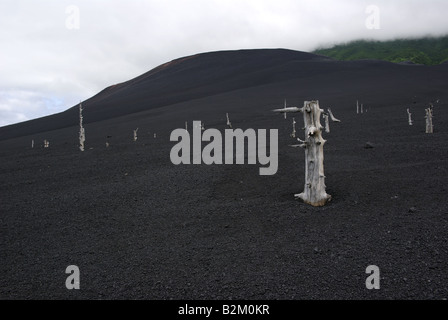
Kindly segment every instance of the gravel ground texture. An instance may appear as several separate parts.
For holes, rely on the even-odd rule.
[[[343,62],[290,50],[245,50],[203,54],[172,61],[125,83],[107,88],[84,103],[86,151],[78,150],[78,106],[73,107],[62,113],[24,123],[0,128],[0,299],[73,299],[216,300],[221,299],[268,300],[418,300],[448,299],[448,207],[446,199],[448,175],[448,65],[431,66],[401,65],[372,60]],[[173,165],[169,153],[176,143],[170,140],[171,132],[188,124],[190,133],[193,120],[202,120],[207,128],[226,129],[226,112],[230,117],[233,129],[278,129],[278,172],[270,176],[259,176],[260,164],[226,165]],[[293,198],[304,189],[304,150],[288,147],[297,142],[290,137],[293,116],[297,123],[297,136],[304,139],[302,114],[288,114],[287,119],[270,110],[283,107],[284,98],[289,105],[302,107],[304,100],[318,99],[322,109],[330,107],[341,123],[330,123],[330,133],[323,132],[327,191],[333,200],[323,207],[315,208]],[[68,265],[77,265],[80,271],[80,290],[68,290],[65,285]],[[371,264],[380,268],[380,290],[366,289],[366,269]],[[425,109],[434,104],[434,134],[425,134]],[[363,104],[364,113],[356,114],[356,100]],[[408,125],[407,107],[415,123]],[[50,148],[42,148],[44,138],[50,141]],[[138,128],[138,141],[133,142],[133,131]]]

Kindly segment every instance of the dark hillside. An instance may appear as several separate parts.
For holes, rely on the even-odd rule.
[[[376,60],[338,61],[311,54],[286,50],[245,50],[202,54],[172,61],[129,81],[109,87],[83,103],[87,149],[82,153],[78,148],[78,106],[59,114],[0,129],[0,299],[160,299],[321,300],[390,300],[439,300],[448,298],[448,207],[446,199],[448,175],[448,64],[433,66],[404,65]],[[190,133],[193,120],[203,120],[206,129],[213,128],[224,134],[228,111],[233,128],[278,129],[278,172],[273,176],[259,176],[259,165],[174,165],[170,159],[172,130],[188,125]],[[270,110],[283,107],[284,98],[291,105],[302,106],[304,100],[318,99],[323,109],[330,107],[341,123],[330,123],[331,133],[325,133],[324,160],[327,191],[333,200],[324,207],[315,208],[295,200],[293,195],[304,189],[304,150],[288,147],[298,142],[290,136],[293,116],[297,122],[298,137],[304,138],[302,114],[290,114],[286,119]],[[381,273],[381,290],[368,290],[365,285],[368,265],[377,265]],[[66,270],[70,264],[80,268],[80,290],[66,290]],[[425,110],[432,101],[434,108],[434,134],[425,134]],[[364,114],[356,114],[356,100],[363,104]],[[408,125],[407,107],[411,112],[415,124]],[[50,148],[42,148],[44,138],[50,141]],[[133,142],[133,131],[139,128],[137,141]]]
[[[306,53],[280,49],[276,50],[248,50],[206,53],[178,59],[164,64],[131,80],[110,86],[82,103],[86,110],[85,122],[89,123],[146,110],[158,108],[183,102],[240,89],[270,83],[277,78],[277,69],[294,61],[309,62],[325,61],[329,59]],[[78,106],[74,106],[65,112],[40,119],[28,121],[20,124],[0,128],[0,140],[39,132],[43,130],[49,131],[75,125],[78,123]]]

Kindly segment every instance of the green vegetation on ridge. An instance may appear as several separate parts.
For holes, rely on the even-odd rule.
[[[409,61],[417,64],[432,65],[436,65],[448,61],[448,36],[434,38],[408,39],[403,39],[388,41],[373,41],[361,40],[335,46],[331,48],[323,49],[318,49],[312,52],[313,53],[330,57],[339,60],[349,60],[372,59],[383,60],[397,63]]]

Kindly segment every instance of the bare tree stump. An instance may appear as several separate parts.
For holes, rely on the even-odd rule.
[[[324,113],[328,119],[329,115],[335,121],[340,122],[333,116],[325,113],[324,110],[320,109],[318,101],[305,101],[303,108],[293,107],[273,110],[276,112],[303,112],[305,127],[305,140],[296,139],[302,144],[292,146],[305,148],[305,184],[303,192],[294,196],[303,200],[304,202],[313,206],[322,206],[331,200],[331,196],[326,193],[326,190],[323,160],[324,160],[323,147],[326,141],[322,137],[322,131],[323,127],[320,122],[321,113]]]
[[[83,126],[83,117],[82,113],[83,109],[82,104],[80,101],[79,108],[79,121],[80,125],[79,138],[79,147],[80,151],[84,151],[85,149],[85,145],[84,147],[85,141],[85,130]]]
[[[303,192],[294,196],[313,206],[324,206],[332,197],[326,193],[325,188],[326,190],[323,160],[324,160],[323,147],[326,141],[322,137],[322,130],[323,128],[320,122],[320,117],[323,110],[320,109],[318,101],[306,101],[303,108],[304,121],[305,125],[305,141],[304,145],[305,153],[305,184]]]

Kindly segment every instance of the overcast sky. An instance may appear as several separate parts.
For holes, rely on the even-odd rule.
[[[190,0],[0,0],[0,126],[23,121],[63,111],[88,98],[110,85],[131,79],[163,63],[180,57],[208,51],[262,48],[284,48],[303,51],[311,51],[319,47],[363,38],[380,40],[431,35],[444,35],[448,33],[448,0]]]

